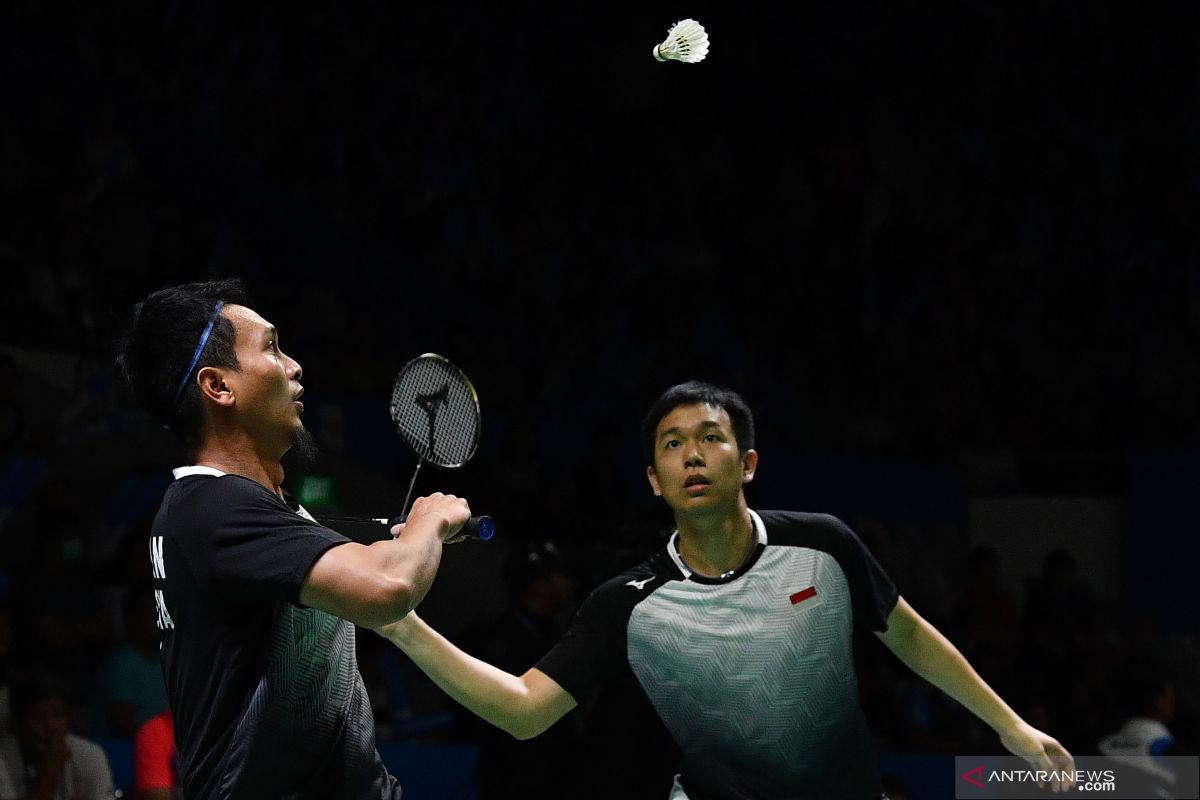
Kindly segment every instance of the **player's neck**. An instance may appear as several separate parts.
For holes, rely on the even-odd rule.
[[[208,466],[226,473],[242,476],[259,483],[274,494],[279,495],[284,476],[284,470],[278,457],[257,452],[246,442],[235,441],[222,437],[209,437],[192,455],[192,463],[199,466]]]
[[[676,521],[679,532],[679,553],[685,564],[694,572],[707,577],[718,577],[742,565],[754,547],[755,537],[753,524],[745,503],[741,501],[734,510],[709,515],[677,517]]]

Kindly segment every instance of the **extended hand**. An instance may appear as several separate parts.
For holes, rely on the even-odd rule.
[[[1023,758],[1037,770],[1061,773],[1073,773],[1075,769],[1074,760],[1070,753],[1054,738],[1023,722],[1000,736],[1002,744],[1012,753]],[[1066,791],[1074,785],[1074,780],[1051,781],[1052,792]],[[1043,786],[1044,782],[1039,780],[1038,785]]]

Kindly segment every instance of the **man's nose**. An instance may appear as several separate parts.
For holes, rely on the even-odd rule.
[[[293,358],[289,357],[288,358],[292,366],[291,379],[298,381],[301,379],[303,372],[302,368],[299,362]]]
[[[685,450],[685,466],[689,467],[698,466],[702,466],[704,463],[703,458],[698,447],[691,445]]]

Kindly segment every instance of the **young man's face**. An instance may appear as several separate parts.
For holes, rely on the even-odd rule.
[[[758,456],[752,449],[741,458],[728,413],[722,408],[708,404],[678,405],[660,420],[656,428],[653,466],[647,467],[647,476],[656,495],[663,497],[670,507],[678,513],[708,510],[737,502],[744,484],[752,479]]]
[[[303,390],[299,382],[302,370],[298,362],[284,354],[280,348],[278,334],[274,327],[254,311],[244,306],[230,305],[221,311],[232,321],[236,331],[235,349],[240,369],[227,377],[234,391],[236,412],[241,423],[259,441],[278,450],[280,455],[288,449],[303,426],[301,419],[303,406],[298,399]]]

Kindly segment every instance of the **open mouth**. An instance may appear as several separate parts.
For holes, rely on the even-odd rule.
[[[711,482],[705,477],[698,475],[688,476],[683,487],[688,488],[699,485],[709,485]]]

